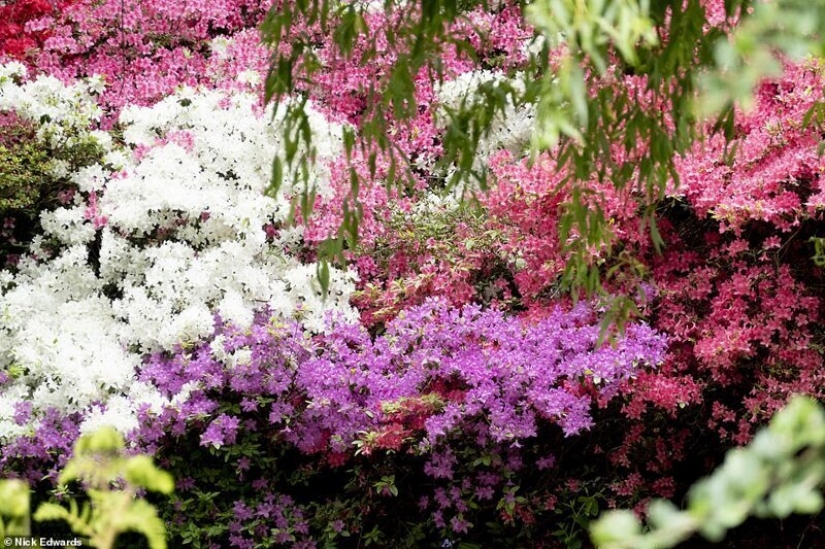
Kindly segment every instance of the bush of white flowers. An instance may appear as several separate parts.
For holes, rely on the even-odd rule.
[[[262,109],[254,95],[184,88],[151,107],[126,107],[112,134],[93,130],[98,114],[94,101],[95,80],[66,86],[48,77],[24,83],[20,67],[0,67],[0,108],[41,126],[38,136],[47,147],[57,138],[95,138],[105,152],[102,162],[67,174],[79,189],[71,205],[41,214],[42,236],[36,237],[15,272],[0,273],[0,367],[13,373],[0,396],[0,441],[19,435],[31,427],[14,421],[17,404],[30,401],[34,417],[53,406],[64,412],[83,412],[88,417],[84,431],[107,423],[125,432],[136,426],[136,409],[144,403],[159,407],[163,400],[157,392],[135,380],[145,353],[168,350],[210,336],[217,316],[241,326],[249,326],[255,311],[265,308],[282,317],[298,317],[310,330],[322,330],[325,314],[334,310],[349,319],[357,318],[348,303],[355,277],[349,272],[331,270],[329,295],[324,301],[315,278],[315,265],[302,263],[291,253],[299,247],[303,230],[288,226],[289,187],[275,197],[265,196],[273,155],[279,151],[277,113]],[[312,110],[310,118],[317,141],[317,169],[312,182],[321,194],[327,192],[328,174],[322,166],[341,152],[341,129]]]

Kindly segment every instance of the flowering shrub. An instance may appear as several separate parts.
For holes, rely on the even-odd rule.
[[[0,68],[0,171],[3,175],[0,185],[0,217],[2,224],[3,243],[0,247],[0,265],[13,268],[35,235],[44,233],[39,220],[41,214],[70,203],[78,187],[69,177],[71,173],[99,162],[104,152],[99,140],[100,136],[89,130],[89,125],[99,114],[94,104],[95,86],[93,81],[65,88],[53,79],[42,79],[22,85],[18,84],[25,76],[25,68],[17,62]]]
[[[721,136],[712,137],[678,162],[682,186],[672,188],[659,205],[658,224],[667,247],[657,256],[639,228],[635,201],[593,181],[587,189],[589,203],[603,211],[619,244],[611,249],[593,249],[594,260],[631,251],[648,282],[645,310],[655,326],[672,337],[667,359],[657,371],[641,373],[622,389],[626,399],[622,411],[628,423],[619,430],[625,435],[614,444],[609,433],[600,430],[599,438],[615,448],[609,455],[611,465],[629,468],[611,486],[615,496],[641,499],[651,493],[667,497],[680,487],[671,473],[685,457],[686,438],[707,457],[708,466],[718,457],[718,438],[738,444],[747,443],[755,426],[766,420],[796,392],[822,398],[823,365],[820,321],[822,272],[811,260],[815,250],[809,239],[816,234],[822,213],[816,202],[821,170],[817,152],[819,132],[814,115],[813,125],[805,125],[805,113],[816,106],[817,96],[810,91],[822,87],[822,68],[812,62],[792,67],[784,79],[761,86],[756,110],[739,118],[734,156]],[[506,152],[490,158],[495,185],[481,201],[489,215],[484,235],[500,235],[496,249],[511,277],[527,315],[538,314],[551,302],[567,261],[560,243],[546,235],[556,233],[564,219],[560,207],[566,192],[557,190],[565,175],[549,157],[531,164]],[[452,264],[460,265],[474,255],[455,247]],[[616,291],[639,291],[617,279]],[[639,274],[631,269],[624,280],[638,281]]]
[[[757,221],[766,223],[784,233],[798,226],[802,220],[820,215],[825,205],[825,192],[822,180],[822,161],[818,152],[820,137],[815,124],[806,123],[812,108],[822,101],[820,92],[823,82],[823,69],[820,62],[814,59],[798,64],[788,64],[783,79],[763,83],[758,90],[753,112],[738,117],[735,138],[737,148],[733,156],[727,155],[723,135],[715,136],[680,162],[678,167],[683,185],[679,193],[687,198],[701,216],[708,214],[719,221],[722,229],[738,234]]]
[[[57,160],[52,170],[78,187],[71,205],[40,214],[44,234],[33,239],[29,253],[18,262],[15,273],[4,272],[0,281],[0,310],[4,319],[0,334],[0,363],[9,373],[0,402],[0,437],[7,438],[25,433],[28,425],[54,406],[67,413],[97,410],[85,419],[84,430],[106,422],[126,431],[134,427],[138,402],[159,402],[157,393],[135,381],[135,374],[144,353],[197,341],[213,332],[213,312],[240,325],[250,325],[255,309],[265,305],[287,318],[298,315],[306,325],[321,330],[325,312],[334,309],[352,316],[347,300],[352,287],[349,273],[332,271],[330,296],[325,302],[313,281],[315,266],[301,263],[291,250],[298,248],[302,231],[287,224],[289,196],[264,197],[271,157],[281,146],[254,96],[185,89],[150,108],[128,108],[121,115],[120,142],[90,126],[100,114],[86,84],[67,88],[51,77],[20,84],[8,77],[3,83],[0,106],[36,126],[37,141],[53,147],[91,141],[104,151],[99,160],[83,165]],[[315,113],[318,139],[317,153],[321,159],[335,156],[340,149],[337,128]],[[24,403],[31,407],[29,420],[20,421],[14,407]],[[323,169],[315,175],[321,192],[326,184]]]
[[[260,316],[249,330],[224,325],[212,341],[193,348],[155,354],[142,369],[140,380],[154,385],[174,403],[158,413],[146,408],[134,437],[139,446],[159,456],[181,482],[179,501],[168,511],[174,532],[182,541],[242,547],[372,535],[384,545],[412,544],[425,538],[484,539],[481,517],[493,518],[502,536],[533,524],[535,514],[552,512],[544,500],[553,490],[532,483],[553,465],[555,452],[593,424],[590,413],[593,404],[605,405],[617,392],[619,382],[662,360],[666,341],[647,326],[634,324],[615,345],[598,344],[599,329],[595,313],[581,305],[568,313],[558,309],[541,322],[531,325],[479,307],[451,308],[443,301],[432,300],[402,312],[375,340],[359,325],[339,324],[312,338],[297,324]],[[391,506],[400,512],[404,526],[386,523]],[[201,520],[212,523],[208,540]],[[523,464],[538,459],[538,472]],[[542,537],[525,530],[518,535]]]
[[[545,49],[511,1],[483,9],[460,6],[466,18],[447,27],[458,42],[437,43],[444,82],[422,69],[399,84],[406,53],[388,38],[409,13],[390,15],[370,5],[355,19],[350,58],[342,54],[317,21],[296,22],[279,53],[308,47],[316,63],[313,87],[295,78],[295,96],[265,108],[260,98],[269,54],[256,31],[266,6],[254,1],[216,2],[75,0],[50,4],[19,0],[0,6],[0,59],[18,60],[0,67],[0,468],[48,489],[80,434],[106,424],[130,434],[133,447],[157,453],[180,479],[175,506],[163,508],[176,542],[200,546],[363,544],[402,546],[452,542],[577,544],[585,523],[604,505],[641,505],[648,496],[676,497],[720,458],[724,445],[741,444],[796,391],[823,398],[822,270],[810,262],[823,211],[821,141],[823,69],[819,62],[788,63],[786,77],[760,85],[753,113],[739,112],[730,136],[711,135],[675,162],[681,183],[656,198],[650,189],[618,189],[598,173],[578,174],[579,187],[564,184],[570,175],[555,151],[526,159],[533,119],[542,109],[516,98],[544,75],[530,73],[529,57],[558,55]],[[582,205],[604,216],[612,245],[593,242],[583,253],[616,295],[629,295],[652,326],[631,323],[614,345],[600,344],[595,310],[571,306],[558,288],[572,257],[565,245],[584,235],[561,205],[578,192]],[[283,188],[267,194],[274,158],[284,161],[296,144],[280,134],[288,106],[302,105],[314,162],[306,173],[286,170]],[[643,76],[618,71],[598,88],[658,112],[663,105]],[[607,135],[598,158],[633,171],[647,169],[646,137],[629,147]],[[321,296],[314,261],[330,237],[346,243],[343,263],[329,272],[330,296]],[[460,163],[487,172],[490,190],[469,206],[458,195],[479,190],[469,181],[447,188]],[[639,220],[641,194],[655,211],[666,248],[657,256]],[[467,139],[486,119],[487,129],[468,158],[449,158],[450,146]],[[413,89],[408,103],[375,96],[376,85],[391,82]],[[392,188],[394,154],[413,169],[404,187]],[[703,2],[713,26],[729,26],[721,1]],[[379,128],[383,131],[378,149],[358,148],[357,137]],[[299,222],[296,208],[305,187],[316,214]],[[359,242],[338,227],[359,211]],[[478,110],[487,95],[499,99],[499,111]]]
[[[139,428],[130,435],[137,447],[153,454],[179,479],[179,495],[165,513],[174,540],[208,546],[269,546],[372,534],[377,542],[413,544],[423,539],[485,539],[480,517],[493,520],[495,535],[534,537],[529,528],[541,514],[555,513],[546,500],[554,489],[536,482],[553,464],[559,448],[592,425],[590,410],[595,403],[603,407],[616,393],[620,382],[662,361],[666,340],[645,325],[634,325],[614,344],[599,344],[598,318],[584,305],[566,313],[559,308],[543,321],[532,325],[479,307],[451,308],[443,301],[430,300],[401,314],[374,341],[359,325],[336,323],[325,333],[312,335],[297,322],[259,314],[249,329],[221,323],[214,337],[196,346],[156,353],[141,367],[140,382],[155,387],[169,404],[157,408],[142,404]],[[77,434],[77,417],[64,419],[54,410],[40,424],[35,437],[22,437],[4,448],[2,468],[40,482],[36,472],[53,455],[68,457],[67,447]],[[405,510],[403,528],[386,525],[387,499],[396,497],[395,508]],[[538,472],[523,466],[529,460],[539,460]]]
[[[735,131],[735,147],[720,136],[711,137],[678,162],[682,186],[672,187],[659,204],[657,221],[667,247],[657,256],[638,222],[638,206],[631,192],[623,194],[594,180],[585,188],[587,203],[603,212],[618,245],[591,251],[594,262],[628,253],[635,259],[609,281],[616,292],[629,291],[658,329],[673,336],[667,360],[656,372],[642,372],[623,388],[625,425],[612,431],[624,433],[619,441],[607,430],[613,416],[604,417],[605,429],[597,435],[615,448],[608,456],[612,466],[629,468],[610,484],[613,497],[643,499],[648,493],[669,497],[684,485],[672,473],[685,458],[686,439],[706,457],[708,467],[719,457],[718,440],[742,445],[748,441],[755,426],[767,420],[794,392],[822,397],[823,365],[820,322],[822,271],[811,260],[815,250],[809,239],[817,235],[822,213],[816,202],[820,181],[818,97],[812,90],[822,89],[822,69],[813,61],[790,67],[783,80],[762,84],[753,113],[741,113]],[[488,158],[493,184],[489,193],[480,197],[483,223],[471,223],[472,216],[444,211],[436,215],[420,215],[420,206],[411,206],[391,219],[387,233],[363,246],[364,255],[356,260],[365,283],[357,298],[367,323],[389,319],[406,303],[415,303],[434,293],[445,295],[458,304],[470,301],[489,302],[473,279],[477,275],[506,300],[497,305],[514,306],[526,317],[540,317],[558,298],[558,284],[568,260],[560,243],[551,237],[565,221],[561,208],[567,190],[559,190],[565,177],[551,157],[541,157],[532,165],[518,155],[503,150]],[[636,284],[646,278],[640,301]]]
[[[704,401],[706,413],[702,421],[722,437],[743,445],[750,438],[754,425],[765,421],[795,392],[822,398],[823,365],[820,321],[822,271],[811,262],[814,250],[810,240],[822,215],[815,198],[819,184],[818,127],[805,124],[805,114],[817,100],[808,91],[811,86],[821,86],[822,70],[812,62],[790,67],[783,80],[762,84],[754,112],[740,117],[736,132],[737,153],[727,162],[723,144],[715,137],[680,162],[681,187],[677,201],[663,211],[665,240],[670,244],[662,257],[650,262],[660,296],[655,307],[655,325],[673,337],[670,358],[661,370],[635,391],[626,410],[631,417],[640,417],[649,405],[673,412],[677,406]]]
[[[499,236],[486,230],[483,210],[459,205],[454,197],[432,193],[405,210],[399,207],[389,213],[384,233],[372,239],[361,240],[355,254],[355,266],[359,273],[359,290],[354,296],[364,324],[373,326],[392,318],[405,307],[422,303],[427,297],[440,296],[456,307],[472,302],[490,305],[496,308],[517,310],[521,305],[518,292],[513,283],[506,257],[499,248],[501,244]]]
[[[0,56],[7,56],[17,59],[23,59],[29,56],[35,56],[50,34],[47,29],[35,30],[29,27],[29,23],[36,21],[44,17],[52,17],[58,15],[60,11],[71,5],[72,1],[48,2],[41,0],[17,0],[10,2],[4,2],[0,9]]]
[[[78,0],[58,3],[55,7],[43,2],[14,2],[0,9],[13,12],[14,17],[0,32],[24,31],[13,40],[1,42],[0,55],[22,59],[34,70],[45,72],[68,82],[74,79],[98,75],[109,85],[101,100],[106,109],[119,108],[128,103],[146,104],[154,102],[172,93],[180,85],[213,84],[208,68],[213,64],[211,42],[212,38],[232,36],[254,28],[259,22],[267,6],[256,1],[193,3],[178,0],[106,2]],[[236,56],[250,49],[260,48],[258,44],[242,38]],[[261,48],[257,57],[265,60],[265,53]],[[245,65],[239,72],[251,68]]]

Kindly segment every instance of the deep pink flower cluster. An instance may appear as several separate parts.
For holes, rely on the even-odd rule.
[[[6,56],[16,59],[24,59],[30,55],[34,55],[48,38],[50,33],[46,30],[39,31],[28,28],[28,23],[39,19],[45,16],[51,16],[70,6],[71,1],[49,2],[42,0],[17,0],[10,2],[4,2],[0,7],[0,58]]]
[[[256,0],[197,2],[174,0],[125,0],[121,2],[79,0],[75,2],[61,2],[53,9],[47,3],[15,2],[1,10],[12,11],[24,32],[25,48],[12,41],[0,40],[0,58],[20,58],[21,48],[25,50],[23,60],[35,71],[47,73],[67,81],[96,74],[104,76],[108,86],[100,101],[109,108],[118,108],[127,103],[148,104],[168,95],[181,85],[215,85],[226,80],[230,85],[238,72],[249,69],[264,69],[267,53],[262,46],[256,29],[269,5]],[[230,37],[239,36],[226,51],[218,55],[210,41],[218,37]],[[25,17],[15,15],[24,8],[29,15]]]
[[[816,126],[804,123],[811,108],[822,101],[823,71],[818,61],[812,60],[797,64],[785,64],[785,74],[780,80],[764,82],[758,89],[754,111],[739,114],[734,141],[736,153],[727,160],[731,145],[720,134],[696,145],[694,152],[678,162],[682,186],[679,190],[701,216],[708,214],[720,222],[720,229],[740,234],[750,222],[759,221],[769,223],[784,233],[795,229],[803,219],[820,215],[825,206],[825,182],[822,177],[825,166],[818,150],[821,138]]]

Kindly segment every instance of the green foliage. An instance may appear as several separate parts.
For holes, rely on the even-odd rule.
[[[24,253],[32,237],[39,232],[39,218],[42,211],[52,210],[61,204],[61,191],[75,192],[77,186],[67,179],[66,174],[74,172],[81,168],[98,162],[103,154],[102,147],[93,138],[86,136],[74,136],[46,144],[47,140],[38,139],[34,128],[22,121],[14,121],[8,124],[0,123],[0,228],[8,218],[14,222],[14,230],[9,230],[0,243],[0,267],[4,266],[8,255]]]
[[[380,494],[386,495],[390,495],[395,497],[398,496],[398,489],[395,483],[395,475],[388,475],[382,477],[380,481],[376,482],[374,485],[375,490]]]
[[[811,237],[810,241],[814,244],[815,253],[813,257],[814,263],[819,267],[825,267],[825,238],[817,237]]]
[[[29,514],[30,504],[30,495],[29,490],[25,483],[19,480],[2,480],[0,484],[0,538],[15,536],[28,536],[30,532]]]
[[[558,518],[558,527],[552,534],[568,549],[579,549],[583,546],[587,531],[592,521],[599,515],[600,503],[604,504],[603,486],[598,484],[599,478],[589,486],[584,486],[576,493],[563,493],[554,511]]]
[[[682,511],[666,500],[656,500],[649,506],[646,531],[631,510],[609,511],[592,526],[591,533],[594,543],[604,549],[648,549],[673,547],[698,532],[709,540],[717,542],[723,539],[727,531],[743,523],[749,516],[787,518],[791,513],[816,514],[823,508],[823,498],[820,489],[825,479],[825,412],[820,404],[805,397],[797,397],[773,418],[768,427],[759,432],[748,446],[729,451],[722,466],[711,475],[695,484],[688,493],[686,510]]]
[[[112,428],[105,428],[93,434],[81,437],[76,443],[73,457],[66,465],[58,479],[62,486],[77,481],[84,487],[89,500],[80,504],[75,498],[69,500],[68,508],[54,503],[42,503],[33,516],[36,521],[64,521],[78,534],[86,538],[89,545],[105,549],[113,548],[118,535],[130,531],[145,535],[151,549],[163,549],[167,546],[165,526],[152,505],[138,496],[139,491],[147,490],[169,495],[173,492],[174,485],[171,475],[157,468],[148,455],[125,457],[123,437]],[[0,537],[11,535],[29,535],[29,489],[20,481],[4,481],[0,486],[0,517],[6,517],[7,522],[0,524]]]
[[[54,147],[47,147],[35,137],[34,129],[21,122],[8,125],[0,125],[0,216],[11,215],[13,210],[32,211],[39,214],[41,210],[57,203],[56,192],[69,186],[68,181],[54,174],[56,166],[61,163],[66,163],[66,167],[59,171],[70,173],[97,161],[102,153],[100,146],[93,138],[76,138],[68,139]]]
[[[718,69],[701,75],[700,80],[704,91],[702,111],[713,113],[718,112],[735,101],[746,109],[752,106],[752,92],[761,78],[779,76],[782,71],[782,66],[777,56],[780,52],[792,59],[800,59],[811,55],[822,57],[825,53],[825,44],[821,39],[825,30],[825,0],[783,0],[778,2],[755,2],[752,13],[736,28],[730,37],[717,40],[714,46],[714,58]]]
[[[46,152],[31,142],[10,148],[0,145],[0,190],[0,215],[4,215],[10,210],[16,210],[33,207],[37,202],[40,196],[40,188],[45,180],[45,165],[48,160]]]
[[[571,55],[563,58],[559,70],[546,72],[543,76],[545,87],[539,98],[539,130],[536,136],[536,143],[541,150],[555,146],[564,134],[583,146],[585,137],[580,129],[588,126],[590,108],[583,66],[589,65],[602,75],[606,72],[610,56],[617,51],[628,66],[638,66],[640,61],[637,51],[644,47],[655,47],[659,41],[651,18],[649,2],[637,2],[633,0],[587,0],[583,2],[576,0],[546,0],[529,4],[526,11],[530,20],[545,37],[571,46]]]

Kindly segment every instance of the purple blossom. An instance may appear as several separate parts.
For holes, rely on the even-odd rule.
[[[31,402],[27,401],[20,401],[15,403],[14,408],[14,414],[13,418],[15,423],[18,425],[25,425],[29,420],[31,416],[33,406]]]
[[[555,456],[551,455],[547,455],[547,456],[537,459],[535,463],[539,470],[546,470],[552,468],[555,464],[556,460]]]
[[[180,479],[176,480],[176,486],[179,491],[183,492],[191,490],[195,487],[195,481],[190,477],[185,477]]]
[[[456,533],[467,533],[469,528],[470,524],[466,521],[460,515],[451,519],[450,523],[452,530]]]
[[[204,419],[217,412],[224,395],[238,395],[242,414],[255,414],[260,397],[269,398],[269,425],[281,424],[280,437],[303,452],[346,451],[365,433],[380,431],[386,405],[416,399],[442,391],[443,405],[421,416],[425,436],[423,449],[434,447],[453,433],[477,430],[478,445],[504,442],[516,446],[537,434],[539,421],[554,421],[568,437],[592,426],[590,398],[568,390],[574,380],[591,378],[605,399],[616,393],[619,383],[643,366],[654,366],[663,359],[666,340],[644,324],[631,325],[615,345],[597,345],[600,330],[597,315],[583,304],[567,312],[560,308],[538,323],[529,324],[495,310],[483,310],[478,307],[451,308],[439,299],[433,299],[403,312],[387,326],[386,334],[373,340],[361,325],[331,322],[328,333],[308,339],[294,322],[275,329],[262,315],[251,329],[241,332],[229,326],[218,326],[225,354],[246,350],[251,360],[229,366],[215,357],[211,343],[172,356],[152,355],[139,376],[170,396],[195,383],[199,388],[162,425],[175,424],[174,433],[182,434],[181,419]],[[200,443],[217,447],[233,443],[239,429],[238,420],[222,414],[206,426]],[[450,478],[449,465],[435,461],[427,464],[427,472],[436,478]],[[259,423],[249,418],[242,424],[245,431],[257,431]],[[144,440],[156,440],[158,432]]]
[[[201,437],[200,442],[201,446],[212,446],[218,448],[227,444],[234,444],[240,422],[238,418],[230,416],[226,414],[222,414],[213,420]]]
[[[327,332],[309,336],[294,322],[275,329],[262,315],[248,331],[219,324],[215,335],[222,338],[185,350],[148,356],[138,376],[176,403],[159,411],[144,407],[139,413],[140,429],[129,437],[139,450],[169,448],[170,438],[194,436],[204,448],[223,449],[254,437],[282,447],[278,451],[300,451],[336,468],[331,457],[352,460],[354,442],[383,441],[396,452],[402,444],[418,457],[421,469],[436,485],[419,502],[422,510],[437,508],[432,520],[437,527],[464,534],[471,526],[462,513],[470,513],[472,502],[493,501],[507,479],[525,467],[534,452],[528,446],[541,430],[553,426],[569,437],[591,427],[593,401],[604,402],[617,393],[621,383],[644,367],[654,367],[663,360],[667,341],[644,324],[631,325],[615,345],[598,345],[599,318],[583,304],[568,312],[559,308],[537,324],[478,307],[451,308],[440,300],[430,300],[401,314],[375,339],[359,324],[331,323]],[[298,545],[312,533],[300,505],[286,496],[271,492],[282,481],[274,477],[251,480],[252,499],[228,499],[232,536],[222,542],[245,548],[255,525],[264,521],[276,543]],[[40,418],[36,432],[0,449],[0,466],[5,470],[25,464],[25,476],[38,481],[47,473],[54,476],[77,437],[82,415],[64,417],[53,411]],[[262,465],[236,453],[226,463],[244,473]],[[23,403],[15,408],[15,420],[29,421],[30,410]],[[553,466],[553,456],[545,455],[534,462],[542,470]],[[239,363],[219,358],[241,351],[250,360]],[[191,478],[177,481],[181,492],[195,487]],[[343,520],[331,524],[334,531],[344,531]],[[481,464],[461,461],[485,456]],[[450,509],[459,516],[441,514]]]
[[[453,467],[457,460],[453,454],[448,449],[443,452],[438,452],[433,454],[424,467],[424,472],[434,478],[438,478],[453,479]]]
[[[254,516],[254,512],[242,501],[236,501],[233,506],[233,510],[236,520],[241,521],[241,522],[251,520]]]

